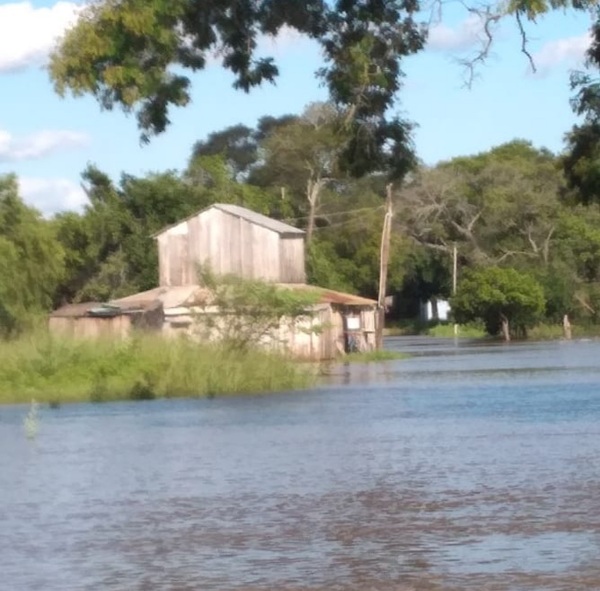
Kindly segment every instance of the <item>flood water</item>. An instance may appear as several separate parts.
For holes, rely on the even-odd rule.
[[[338,367],[321,388],[307,392],[240,398],[67,406],[41,409],[38,437],[32,442],[23,435],[25,407],[0,408],[0,588],[7,591],[134,590],[247,590],[457,591],[600,590],[600,342],[555,342],[506,345],[419,339],[389,339],[386,346],[414,354],[407,360],[364,366]]]

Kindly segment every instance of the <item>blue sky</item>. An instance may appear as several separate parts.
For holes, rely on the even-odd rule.
[[[151,171],[185,168],[193,143],[211,132],[239,122],[252,125],[260,116],[299,112],[310,102],[327,98],[313,74],[322,62],[316,45],[288,31],[277,40],[264,40],[263,50],[274,54],[282,72],[276,85],[255,90],[249,95],[231,89],[232,76],[215,65],[193,77],[193,102],[186,108],[172,111],[172,126],[148,146],[140,146],[136,120],[119,112],[102,112],[92,98],[60,99],[54,92],[43,66],[53,41],[76,17],[77,4],[69,1],[35,0],[27,2],[0,2],[0,173],[15,172],[19,177],[24,198],[45,213],[80,208],[85,199],[79,184],[80,173],[90,161],[117,179],[122,172],[138,175]],[[531,46],[538,70],[534,75],[520,51],[520,40],[515,24],[507,20],[496,32],[494,50],[470,90],[464,87],[465,73],[456,58],[474,53],[481,28],[459,3],[445,7],[442,20],[433,26],[427,50],[405,61],[406,78],[399,105],[400,112],[418,125],[414,138],[419,156],[428,164],[455,156],[476,153],[517,137],[560,152],[565,132],[577,121],[569,108],[569,71],[581,66],[590,20],[589,15],[557,12],[528,27]]]

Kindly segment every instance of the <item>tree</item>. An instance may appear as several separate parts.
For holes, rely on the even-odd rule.
[[[452,277],[451,276],[452,258],[447,254],[413,243],[406,249],[406,261],[404,265],[404,275],[402,283],[398,289],[398,296],[395,307],[394,313],[402,317],[418,317],[420,313],[420,304],[429,301],[435,303],[438,298],[448,299],[451,294]],[[437,311],[433,305],[433,312],[434,318]]]
[[[474,156],[456,158],[432,168],[419,170],[412,183],[398,194],[398,221],[403,230],[420,243],[434,250],[450,255],[453,245],[458,244],[462,265],[482,265],[502,263],[509,260],[516,265],[547,264],[551,257],[551,249],[556,231],[556,221],[562,208],[561,199],[565,184],[555,156],[547,150],[534,148],[528,141],[516,140]]]
[[[52,227],[42,217],[38,211],[26,205],[19,195],[17,180],[14,175],[0,176],[0,336],[7,337],[18,333],[33,325],[35,318],[51,310],[53,295],[64,274],[64,252],[57,240]]]
[[[269,344],[285,345],[285,341],[279,339],[281,326],[287,324],[290,329],[297,330],[302,323],[307,324],[306,330],[314,331],[319,329],[314,325],[312,308],[319,302],[319,294],[311,290],[299,291],[282,287],[262,280],[246,279],[234,275],[216,276],[208,265],[200,265],[198,271],[199,283],[208,291],[203,309],[195,318],[196,322],[195,328],[204,340],[216,339],[231,349],[238,351],[246,351],[253,347],[263,344],[266,339]]]
[[[218,156],[222,157],[230,172],[230,176],[237,181],[244,181],[260,160],[260,154],[259,143],[265,140],[268,135],[279,127],[293,123],[299,118],[295,115],[286,115],[279,117],[264,116],[260,119],[255,129],[250,128],[245,125],[238,124],[210,134],[206,139],[196,142],[193,148],[188,173],[197,168],[197,161],[208,156]],[[206,182],[206,177],[199,177]]]
[[[330,104],[314,104],[308,106],[303,115],[295,121],[277,128],[269,134],[261,145],[264,156],[263,165],[249,178],[251,182],[258,179],[292,190],[296,197],[303,195],[308,205],[307,211],[306,238],[307,246],[311,242],[315,225],[315,220],[322,196],[323,190],[340,176],[338,160],[344,145],[344,139],[336,130],[337,114]]]
[[[570,188],[575,190],[574,196],[577,201],[587,204],[600,201],[600,121],[593,121],[574,126],[571,131],[566,134],[566,149],[561,161],[567,182]]]
[[[59,215],[53,222],[59,239],[66,253],[68,264],[68,275],[55,297],[56,305],[67,301],[104,300],[155,287],[158,281],[157,248],[151,235],[163,227],[175,222],[212,203],[210,193],[203,187],[191,186],[172,172],[152,173],[140,178],[124,174],[117,186],[105,173],[90,165],[82,175],[89,202],[82,214],[68,213]]]
[[[456,295],[451,299],[451,308],[456,322],[463,323],[478,320],[483,322],[489,335],[498,335],[501,331],[505,340],[510,340],[511,335],[525,336],[527,328],[536,324],[543,315],[545,303],[543,289],[531,276],[510,268],[489,267],[467,271],[459,284]]]
[[[413,19],[419,8],[417,0],[303,0],[202,0],[101,0],[87,5],[74,28],[68,31],[50,58],[50,74],[58,93],[92,94],[106,110],[117,106],[136,113],[143,141],[165,130],[169,123],[169,108],[189,104],[191,80],[182,72],[203,70],[209,56],[217,51],[222,57],[222,65],[235,75],[234,87],[247,91],[264,82],[274,82],[279,72],[272,57],[257,57],[259,35],[275,35],[290,26],[322,45],[326,65],[318,73],[329,88],[332,101],[345,113],[345,126],[353,136],[345,163],[357,175],[381,166],[385,160],[392,165],[407,151],[408,125],[398,118],[388,119],[388,114],[395,102],[402,78],[400,59],[423,49],[426,30]]]

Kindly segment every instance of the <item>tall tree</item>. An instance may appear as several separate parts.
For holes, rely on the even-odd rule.
[[[242,181],[249,175],[260,159],[259,143],[265,140],[268,135],[279,127],[290,124],[299,118],[295,115],[286,115],[279,117],[265,116],[259,120],[256,128],[251,128],[245,125],[239,124],[228,127],[222,130],[211,133],[205,140],[200,140],[194,145],[189,167],[190,171],[194,169],[197,159],[209,156],[221,156],[229,169],[232,177],[238,181]],[[210,180],[202,176],[196,180],[204,182]]]
[[[340,177],[339,164],[340,153],[344,148],[344,138],[337,129],[337,114],[331,105],[320,103],[308,106],[301,118],[295,121],[277,128],[268,135],[261,146],[263,153],[263,165],[250,176],[250,182],[258,182],[285,187],[293,192],[296,198],[300,197],[306,200],[307,208],[306,241],[310,244],[314,230],[316,216],[324,189]]]
[[[0,335],[10,336],[30,326],[38,315],[45,313],[51,309],[53,295],[64,274],[64,252],[57,240],[52,227],[37,210],[26,205],[19,195],[17,179],[14,175],[0,176]]]
[[[205,188],[191,185],[172,172],[153,174],[140,178],[124,174],[117,185],[97,167],[91,166],[82,174],[89,201],[82,214],[67,213],[59,215],[55,221],[58,237],[65,250],[68,263],[68,276],[56,296],[56,303],[75,300],[102,300],[155,287],[158,281],[156,246],[151,235],[164,226],[176,221],[211,203],[210,196]]]
[[[422,244],[449,255],[454,245],[458,244],[463,264],[477,265],[521,261],[548,264],[552,243],[556,230],[556,220],[561,207],[560,196],[565,184],[556,159],[548,150],[538,150],[528,142],[516,140],[475,156],[457,158],[430,169],[422,169],[411,186],[399,194],[399,222],[404,230]]]

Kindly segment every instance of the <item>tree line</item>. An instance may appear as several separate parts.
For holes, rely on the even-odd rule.
[[[81,178],[89,200],[81,212],[61,212],[47,219],[21,199],[15,175],[0,176],[0,332],[9,337],[30,327],[53,308],[70,302],[102,301],[155,287],[158,281],[157,252],[152,233],[215,202],[239,204],[307,230],[307,277],[311,284],[377,297],[381,235],[388,170],[380,170],[356,177],[340,165],[347,144],[340,134],[339,113],[330,103],[309,105],[302,114],[263,118],[253,127],[236,125],[217,131],[195,144],[184,172],[157,172],[138,177],[123,173],[117,182],[95,166],[88,166]],[[398,295],[401,317],[416,315],[418,301],[452,297],[452,254],[457,251],[460,287],[453,302],[458,321],[481,320],[492,335],[500,332],[505,317],[513,334],[523,334],[534,322],[560,322],[566,313],[574,322],[600,322],[600,209],[594,187],[596,168],[567,141],[565,153],[557,155],[519,139],[480,154],[458,157],[429,167],[414,161],[408,174],[393,185],[394,212],[387,293]]]

